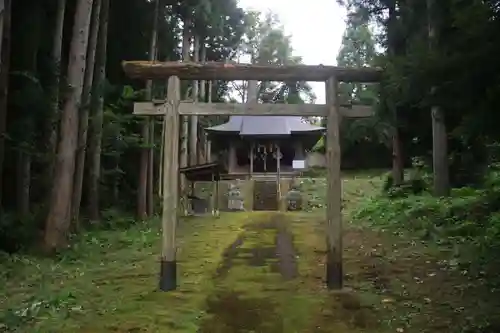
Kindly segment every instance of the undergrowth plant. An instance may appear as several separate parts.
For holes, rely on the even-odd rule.
[[[412,179],[402,186],[392,187],[388,185],[391,178],[387,177],[382,193],[376,196],[363,200],[352,215],[354,222],[367,223],[373,227],[377,227],[393,230],[397,233],[409,233],[421,239],[433,241],[440,245],[453,247],[453,252],[462,265],[475,266],[479,272],[488,267],[497,267],[500,262],[498,255],[500,248],[500,174],[492,169],[483,186],[479,188],[465,187],[452,190],[450,197],[434,197],[427,190],[425,177]]]

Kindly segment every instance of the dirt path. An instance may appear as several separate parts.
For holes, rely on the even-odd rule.
[[[319,297],[323,294],[325,301],[321,311],[314,314],[315,333],[340,332],[373,332],[430,333],[444,332],[471,333],[492,333],[500,332],[500,316],[495,309],[499,309],[500,303],[490,294],[496,291],[487,285],[485,280],[472,275],[466,270],[461,270],[453,264],[452,253],[450,249],[436,247],[423,242],[417,238],[401,237],[391,233],[359,228],[351,226],[344,231],[344,262],[346,291],[335,293],[326,292],[322,282],[325,252],[320,244],[315,252],[317,264],[311,266],[311,277],[316,277],[317,283],[315,288]],[[321,227],[316,229],[316,234],[318,241],[322,233]]]
[[[284,332],[283,322],[277,310],[278,301],[265,292],[276,288],[276,282],[293,280],[298,274],[298,269],[292,235],[289,231],[284,216],[277,214],[270,214],[265,219],[244,226],[244,232],[224,251],[222,261],[213,278],[216,292],[207,299],[207,310],[208,317],[202,322],[200,333],[225,333],[252,332],[267,333]],[[251,288],[238,288],[237,284],[239,275],[243,278],[252,276],[259,281],[259,286]],[[232,275],[237,275],[235,283]]]
[[[254,224],[249,224],[244,226],[245,231],[223,252],[223,260],[216,272],[216,278],[224,278],[236,262],[241,265],[241,260],[245,262],[247,266],[259,267],[271,264],[272,271],[279,272],[285,280],[294,279],[297,275],[297,270],[296,253],[293,243],[293,235],[288,231],[285,218],[282,215],[270,214],[269,220],[260,221]],[[261,244],[253,244],[249,247],[241,247],[244,243],[248,231],[260,232],[268,230],[275,231],[274,244],[264,246]],[[273,261],[275,258],[277,262]]]

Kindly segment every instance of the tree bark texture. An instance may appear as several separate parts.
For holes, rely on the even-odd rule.
[[[2,207],[3,171],[4,167],[5,147],[6,131],[7,109],[8,88],[8,84],[10,65],[11,25],[11,0],[4,0],[4,6],[2,14],[3,27],[1,36],[0,37],[2,41],[2,47],[0,55],[0,134],[0,207]]]
[[[434,105],[431,108],[432,129],[433,139],[433,163],[434,185],[434,196],[448,196],[450,191],[449,178],[448,152],[447,143],[447,132],[444,112],[441,107]],[[427,0],[428,24],[428,28],[429,50],[432,52],[436,43],[436,32],[433,12],[435,8],[434,0]],[[436,87],[431,87],[431,96],[434,96],[436,91]]]
[[[78,132],[78,113],[80,105],[83,87],[90,22],[93,0],[78,0],[75,15],[75,19],[70,47],[70,52],[68,68],[68,94],[62,110],[61,119],[60,139],[58,145],[53,185],[44,238],[44,244],[46,252],[54,252],[66,245],[70,223],[71,201],[72,195]]]
[[[89,165],[88,210],[90,221],[98,221],[100,216],[99,211],[99,191],[101,163],[101,146],[103,126],[104,90],[104,85],[106,77],[106,64],[107,46],[108,24],[109,8],[110,0],[102,0],[101,6],[98,39],[96,51],[96,62],[94,68],[93,82],[91,98],[91,120],[92,136],[89,137]]]
[[[57,11],[55,25],[53,34],[52,57],[53,75],[50,90],[51,108],[50,113],[46,119],[45,128],[46,128],[45,132],[47,136],[45,140],[48,160],[46,174],[46,178],[49,183],[47,190],[51,190],[52,180],[54,172],[57,145],[58,131],[58,122],[60,115],[60,110],[59,106],[60,100],[61,59],[62,55],[63,32],[66,7],[66,0],[58,0],[57,5]]]
[[[188,166],[188,149],[189,127],[189,118],[186,116],[182,116],[180,120],[181,125],[180,136],[180,158],[179,163],[181,168]],[[190,61],[191,34],[191,30],[190,32],[192,22],[189,16],[184,19],[183,35],[182,48],[182,58],[184,62]],[[179,207],[183,213],[186,213],[188,208],[187,201],[187,183],[186,179],[184,175],[180,175],[180,203]]]
[[[151,217],[154,213],[154,158],[155,126],[155,121],[154,117],[149,117],[148,124],[143,126],[149,126],[150,146],[148,152],[148,164],[147,187],[147,194],[146,198],[147,202],[147,215]],[[151,39],[150,44],[150,55],[149,60],[153,61],[157,59],[158,39],[158,24],[160,4],[160,0],[155,1],[154,19]],[[151,100],[153,96],[153,81],[148,79],[146,93],[146,100]]]
[[[80,114],[78,134],[78,142],[76,160],[76,164],[72,202],[72,218],[75,222],[77,228],[78,228],[84,175],[85,160],[87,144],[87,137],[89,121],[89,113],[94,70],[97,42],[99,30],[99,24],[101,5],[101,0],[94,0],[91,19],[90,34],[87,50],[87,55],[83,89],[80,108]]]

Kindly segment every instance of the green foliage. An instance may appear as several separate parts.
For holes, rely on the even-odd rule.
[[[63,292],[58,294],[50,293],[44,296],[47,298],[36,298],[32,297],[26,301],[16,309],[8,309],[0,314],[0,330],[2,331],[14,333],[19,332],[25,332],[26,326],[34,323],[36,319],[46,317],[56,317],[62,320],[66,319],[72,314],[76,314],[82,309],[75,302],[75,296],[70,293],[65,293]]]
[[[255,11],[251,11],[246,14],[246,28],[242,38],[242,42],[236,51],[236,57],[249,57],[255,63],[260,64],[287,65],[302,64],[302,57],[293,54],[291,35],[287,35],[277,15],[270,12],[265,14]],[[306,102],[313,102],[316,98],[310,85],[305,82],[263,82],[259,82],[258,91],[258,95],[260,100],[265,103],[275,103],[302,104]],[[233,84],[233,92],[238,93],[240,101],[244,99],[246,93],[244,85]]]
[[[137,223],[137,219],[129,214],[124,214],[124,212],[119,210],[116,208],[110,208],[105,210],[101,214],[101,218],[100,222],[98,226],[99,229],[105,229],[114,230],[125,229],[130,227]]]
[[[300,179],[300,190],[304,195],[304,205],[303,209],[306,211],[311,212],[324,209],[326,205],[326,187],[325,170],[317,169],[313,169],[308,175],[302,175],[305,177]]]
[[[427,185],[425,181],[421,178],[412,178],[398,185],[394,185],[394,180],[392,174],[388,173],[386,176],[383,185],[383,193],[390,198],[396,198],[407,197],[410,195],[417,195],[423,193],[427,189]]]
[[[306,170],[307,171],[302,172],[302,177],[309,178],[325,178],[327,174],[327,170],[326,168],[318,167],[311,167]]]
[[[355,220],[367,222],[375,226],[393,229],[418,235],[423,239],[432,239],[441,244],[455,247],[460,260],[467,264],[482,265],[492,265],[498,261],[497,253],[500,249],[500,216],[498,212],[500,208],[500,183],[493,173],[485,188],[474,188],[466,187],[453,190],[451,196],[447,198],[436,198],[425,192],[414,194],[415,187],[389,189],[388,194],[370,198],[364,201],[353,216]],[[389,179],[383,186],[388,187]]]
[[[47,171],[54,160],[53,152],[48,150],[52,138],[51,131],[59,127],[60,112],[53,104],[53,90],[59,90],[59,110],[72,87],[67,87],[66,76],[68,72],[69,54],[76,1],[66,1],[62,46],[60,63],[56,64],[52,60],[58,1],[45,0],[12,1],[12,19],[10,59],[6,132],[0,134],[6,138],[5,158],[0,159],[3,167],[2,198],[0,205],[0,247],[10,251],[37,244],[47,215],[47,202],[51,192],[52,182]],[[138,186],[139,158],[141,149],[153,146],[155,155],[154,166],[156,184],[161,142],[160,119],[156,119],[155,136],[152,143],[146,143],[142,138],[141,127],[144,117],[133,116],[133,103],[144,99],[145,82],[125,78],[121,65],[123,60],[147,60],[150,48],[155,2],[147,0],[130,0],[125,7],[118,1],[110,1],[105,73],[107,81],[101,86],[93,87],[93,99],[102,92],[104,97],[103,127],[101,145],[99,192],[99,204],[104,216],[102,228],[122,227],[133,222],[122,215],[134,216]],[[192,18],[194,31],[203,39],[209,61],[225,61],[235,55],[247,26],[245,13],[235,0],[195,0],[176,4],[161,1],[158,25],[158,60],[179,60],[183,22],[188,14]],[[88,203],[87,179],[91,157],[87,155],[84,167],[84,188],[80,212],[84,222]],[[227,85],[223,82],[214,82],[212,101],[220,101],[227,92]],[[166,82],[154,82],[153,98],[164,98]],[[205,117],[199,122],[205,125],[219,123],[221,117]],[[55,74],[60,72],[59,86],[54,86]],[[28,202],[27,212],[19,213],[24,202]],[[94,136],[91,117],[88,138]],[[97,114],[93,108],[89,114]],[[28,13],[25,8],[34,9]]]
[[[374,106],[374,116],[366,118],[344,118],[340,126],[340,137],[343,160],[347,160],[354,167],[369,168],[385,166],[389,166],[389,150],[392,134],[391,118],[385,112],[385,105],[379,101],[380,86],[376,84],[367,84],[352,82],[340,82],[339,87],[339,99],[341,104],[349,103]],[[342,42],[341,48],[337,57],[337,64],[344,67],[359,68],[376,65],[376,61],[378,56],[375,48],[376,42],[372,29],[367,22],[354,15],[349,15]],[[325,152],[325,142],[322,138],[312,150],[319,152]],[[326,117],[321,125],[326,126]]]
[[[431,157],[432,131],[429,113],[430,105],[439,106],[446,112],[446,124],[449,132],[450,172],[452,185],[457,187],[479,184],[486,168],[488,152],[483,148],[499,140],[495,117],[496,102],[491,97],[497,96],[500,86],[499,66],[494,57],[500,44],[498,33],[499,22],[498,1],[457,1],[453,0],[433,1],[433,7],[428,9],[426,1],[368,0],[342,0],[355,23],[375,24],[380,28],[376,37],[385,51],[377,60],[378,65],[385,69],[381,95],[383,106],[389,117],[385,119],[391,123],[395,113],[405,149],[404,154]],[[428,28],[430,19],[434,27],[435,41],[431,49]],[[436,90],[431,94],[433,85]]]
[[[0,214],[0,252],[3,251],[10,253],[14,253],[25,248],[24,247],[34,243],[39,237],[40,226],[37,225],[35,215],[31,215],[22,217],[13,213]]]

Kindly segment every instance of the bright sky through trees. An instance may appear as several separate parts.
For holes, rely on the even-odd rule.
[[[294,54],[302,57],[304,64],[313,65],[323,64],[324,65],[335,65],[345,27],[345,9],[339,6],[335,0],[311,0],[307,1],[275,0],[238,0],[242,8],[257,10],[262,12],[271,11],[279,16],[281,22],[284,26],[286,33],[292,35],[292,43],[294,50]],[[317,103],[325,103],[324,85],[321,83],[310,83],[317,97]]]

